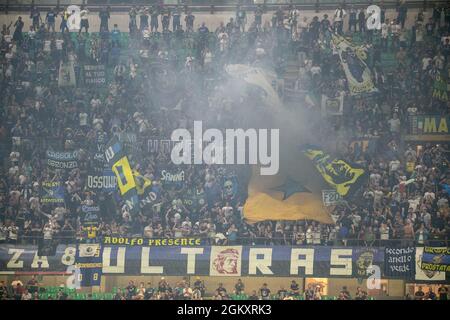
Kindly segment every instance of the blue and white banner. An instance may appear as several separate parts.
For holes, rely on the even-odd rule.
[[[60,203],[60,204],[64,203],[65,193],[65,189],[62,183],[58,181],[43,181],[41,187],[41,203]]]
[[[377,266],[382,273],[380,277],[385,278],[385,248],[308,246],[303,247],[279,246],[210,246],[198,245],[174,246],[153,242],[152,245],[101,245],[100,254],[95,261],[89,261],[93,281],[102,274],[131,275],[156,275],[177,276],[188,275],[211,276],[262,276],[283,277],[294,276],[298,277],[351,278],[366,279],[370,270]],[[80,267],[91,254],[97,250],[87,250],[80,252],[80,247],[76,245],[59,245],[54,256],[38,256],[37,246],[26,246],[0,245],[0,272],[31,272],[36,271],[63,272],[73,265]],[[448,279],[442,271],[439,277],[435,278],[432,282],[444,282]],[[402,275],[388,277],[390,278],[405,279]],[[94,279],[95,272],[99,274]]]
[[[100,244],[78,244],[77,247],[75,262],[77,268],[79,268],[80,272],[78,275],[79,279],[78,279],[80,286],[84,287],[99,286],[101,282],[101,278],[103,265],[102,264],[102,248]]]

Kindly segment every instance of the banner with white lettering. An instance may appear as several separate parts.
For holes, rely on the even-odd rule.
[[[114,245],[102,245],[101,261],[102,265],[102,274],[145,275],[157,275],[161,274],[176,276],[186,275],[221,276],[281,276],[316,277],[355,277],[355,257],[360,258],[363,251],[367,252],[367,248],[313,247],[300,247],[278,246],[271,247],[257,246],[162,246],[155,243],[154,245],[140,246]],[[0,272],[29,271],[40,271],[57,272],[66,271],[68,266],[73,265],[76,261],[77,245],[59,245],[54,256],[38,256],[38,246],[0,245]],[[384,248],[378,248],[370,258],[370,262],[384,270]],[[366,267],[370,264],[362,263],[358,268]],[[366,254],[362,262],[368,262]]]
[[[344,201],[343,199],[336,190],[322,190],[322,196],[323,204],[326,206],[332,206],[337,205],[343,202]]]
[[[101,282],[102,268],[102,254],[101,250],[102,248],[100,244],[78,244],[77,248],[75,262],[76,260],[76,265],[80,270],[79,279],[80,285],[84,287],[99,286]]]
[[[186,178],[185,175],[185,170],[180,168],[174,167],[163,167],[159,172],[159,177],[161,181],[164,186],[180,188],[183,185]]]
[[[86,187],[90,190],[102,190],[106,192],[111,192],[117,189],[117,179],[114,173],[111,169],[104,169],[98,173],[96,169],[87,175],[86,182]]]
[[[415,274],[415,247],[407,247],[395,248],[385,247],[385,276],[391,278],[396,278],[413,279]]]
[[[85,65],[83,66],[84,76],[84,82],[86,86],[96,86],[94,87],[102,86],[106,85],[106,66],[102,64],[98,64],[100,65]]]
[[[49,168],[56,169],[74,169],[78,167],[78,151],[57,151],[47,150],[46,154],[47,158],[47,164]]]

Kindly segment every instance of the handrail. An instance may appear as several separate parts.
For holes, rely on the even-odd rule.
[[[329,240],[321,241],[321,243],[309,243],[295,244],[295,239],[273,238],[269,239],[265,237],[239,237],[232,243],[243,243],[247,242],[250,244],[261,242],[261,246],[265,242],[286,242],[283,244],[274,244],[277,245],[297,245],[302,246],[309,245],[316,246],[320,245],[325,246],[353,246],[376,247],[381,247],[389,245],[399,245],[397,244],[415,246],[444,246],[448,247],[450,243],[450,239],[429,239],[420,242],[414,239],[389,239],[385,240],[377,239],[369,241],[362,239],[352,238]],[[53,236],[52,240],[72,240],[76,242],[77,239],[84,239],[77,235],[70,236],[58,235]],[[44,238],[41,236],[24,236],[19,236],[17,241],[19,244],[21,240],[26,242],[34,240],[38,241]],[[205,240],[212,240],[211,238],[205,237],[196,237]],[[101,242],[102,237],[98,237],[97,241]],[[167,237],[154,238],[156,239],[167,238]],[[219,243],[214,243],[214,245],[222,245]],[[129,239],[134,237],[128,236]],[[194,236],[186,236],[190,238]],[[141,238],[150,239],[146,237]],[[225,244],[229,246],[229,243]]]
[[[267,11],[272,11],[281,6],[285,11],[291,4],[304,10],[316,10],[317,13],[320,10],[335,9],[338,5],[343,3],[345,8],[352,4],[356,8],[367,7],[368,3],[367,0],[360,0],[349,3],[345,1],[316,0],[315,2],[310,2],[306,3],[300,0],[286,0],[286,3],[265,3],[263,5]],[[234,11],[240,1],[229,1],[233,3],[221,4],[217,5],[212,1],[205,0],[201,1],[196,0],[194,4],[192,1],[177,1],[185,3],[173,4],[165,4],[164,7],[167,8],[183,7],[187,6],[194,12],[211,11],[215,12],[222,11]],[[156,4],[148,1],[124,1],[118,4],[105,0],[103,4],[93,3],[89,1],[84,1],[91,12],[95,12],[109,5],[111,12],[127,12],[132,5],[141,6],[152,6]],[[2,6],[7,14],[10,11],[27,11],[31,9],[31,4],[12,4],[8,1],[3,0],[0,4],[0,9]],[[47,1],[44,4],[40,3],[34,5],[39,9],[48,10],[55,7],[59,7],[60,9],[66,5],[56,1]],[[427,9],[427,2],[422,0],[411,0],[406,2],[407,8],[418,8]],[[384,5],[387,9],[398,8],[398,0],[384,0]],[[258,4],[250,4],[242,3],[241,7],[246,10],[253,10],[257,8]],[[75,2],[80,2],[78,5],[82,3],[80,0]],[[379,2],[374,1],[375,5]]]

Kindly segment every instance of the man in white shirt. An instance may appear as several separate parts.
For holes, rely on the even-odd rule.
[[[150,222],[144,229],[144,230],[143,234],[145,238],[152,238],[153,236],[153,230],[152,225]]]
[[[398,117],[397,113],[394,113],[393,116],[393,118],[388,121],[389,125],[390,125],[390,129],[391,133],[398,134],[400,133],[400,127],[401,123],[399,118]]]
[[[28,33],[29,38],[32,40],[34,40],[36,33],[35,28],[34,30],[33,26],[30,26]]]
[[[16,276],[12,282],[11,281],[11,285],[15,290],[18,285],[23,286],[23,284],[21,280]]]
[[[437,69],[438,68],[439,70],[443,70],[445,65],[445,58],[439,51],[436,56],[433,58],[433,62]]]
[[[343,33],[343,22],[344,18],[346,15],[346,11],[340,6],[335,10],[334,17],[334,27],[337,34],[342,35]]]
[[[193,291],[186,282],[184,289],[183,287],[183,296],[185,300],[190,300],[192,296],[193,292]]]
[[[82,128],[86,126],[87,126],[87,124],[88,114],[85,112],[83,111],[79,113],[79,123],[81,128],[82,126]]]
[[[10,226],[8,228],[8,234],[9,242],[12,243],[16,243],[18,239],[18,231],[19,231],[17,226],[12,222]]]
[[[31,294],[28,290],[29,289],[25,289],[21,297],[21,300],[30,300],[32,299],[32,295]]]
[[[81,33],[83,28],[85,28],[85,32],[88,33],[89,25],[88,17],[89,11],[86,7],[85,9],[83,5],[81,8],[80,15],[80,26],[79,33]]]
[[[60,51],[64,48],[63,47],[64,40],[60,39],[56,39],[55,41],[55,45],[57,50]]]

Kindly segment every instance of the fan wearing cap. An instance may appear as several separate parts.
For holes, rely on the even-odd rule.
[[[205,292],[205,288],[204,281],[201,280],[197,275],[196,280],[194,283],[194,289],[196,289],[200,291],[202,297],[203,295],[204,297]]]

